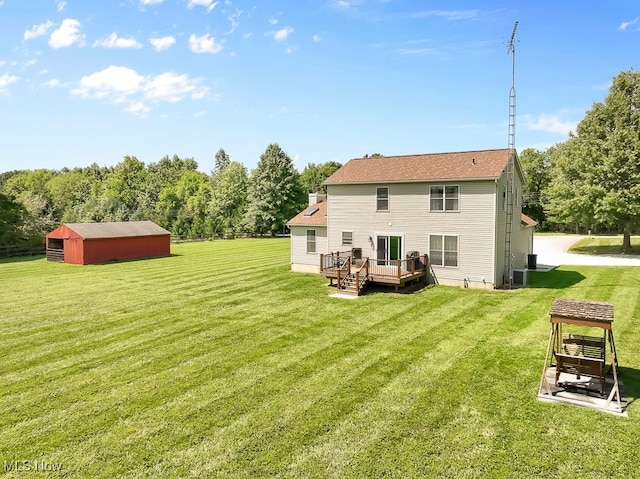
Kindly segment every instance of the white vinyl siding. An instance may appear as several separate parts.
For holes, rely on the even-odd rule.
[[[429,193],[431,184],[424,182],[389,184],[389,194],[394,206],[388,214],[377,214],[370,205],[375,201],[376,188],[369,184],[328,185],[328,251],[341,251],[342,231],[353,231],[353,246],[362,248],[363,257],[377,258],[376,233],[403,234],[403,251],[417,251],[421,254],[429,254],[429,235],[438,233],[458,236],[458,268],[438,268],[435,272],[438,281],[443,284],[447,281],[461,283],[466,279],[481,284],[483,278],[487,287],[493,285],[495,256],[493,250],[496,235],[494,219],[496,208],[496,181],[467,181],[460,185],[459,212],[455,214],[429,213]]]
[[[460,187],[457,185],[434,185],[429,187],[430,207],[430,211],[434,212],[443,211],[452,211],[456,212],[459,211],[459,207]]]
[[[313,226],[316,233],[316,253],[307,253],[307,230],[310,229],[309,226],[291,226],[290,230],[291,242],[291,258],[292,270],[304,272],[319,272],[320,254],[328,254],[327,235],[327,228],[324,226]]]
[[[389,187],[376,187],[376,211],[389,211]]]
[[[496,184],[496,194],[499,198],[495,210],[496,224],[495,237],[494,241],[496,246],[495,263],[495,274],[494,281],[497,287],[502,285],[505,265],[506,211],[506,190],[507,184],[505,172]],[[522,206],[521,196],[522,194],[522,177],[519,173],[520,169],[516,168],[518,174],[514,175],[514,191],[517,195],[514,201],[511,246],[511,251],[513,259],[512,263],[514,268],[523,268],[526,264],[528,249],[528,240],[521,239],[521,235],[527,235],[527,229],[520,227],[520,221]]]

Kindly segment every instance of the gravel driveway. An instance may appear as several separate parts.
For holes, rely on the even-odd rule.
[[[537,260],[538,268],[542,270],[552,268],[561,265],[579,265],[602,266],[640,266],[640,257],[636,256],[614,255],[588,255],[567,253],[567,249],[576,242],[586,236],[564,236],[534,236],[534,253],[538,255]]]

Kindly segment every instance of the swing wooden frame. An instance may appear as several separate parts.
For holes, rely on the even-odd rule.
[[[561,373],[573,374],[578,381],[583,376],[594,378],[599,382],[598,392],[604,397],[607,374],[612,373],[613,385],[607,398],[606,407],[610,406],[611,402],[615,399],[619,410],[622,411],[618,373],[618,362],[612,327],[614,312],[612,303],[583,300],[558,298],[553,301],[549,314],[551,327],[539,394],[543,394],[543,387],[550,398],[553,394],[547,374],[548,368],[555,366],[555,388],[559,388]],[[601,329],[603,333],[601,337],[579,334],[563,333],[563,325],[573,325]],[[609,368],[606,367],[607,359],[607,342],[609,347]]]

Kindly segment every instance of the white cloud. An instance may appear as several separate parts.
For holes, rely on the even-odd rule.
[[[274,25],[278,24],[279,20],[278,19],[274,17],[270,17],[268,20],[268,23],[272,24],[270,25]]]
[[[113,32],[105,38],[101,40],[94,42],[93,47],[114,48],[140,48],[143,46],[134,38],[130,37],[126,38],[124,37],[120,37],[114,32]]]
[[[140,75],[134,70],[124,67],[112,65],[105,69],[81,78],[78,88],[74,89],[71,93],[82,97],[107,98],[108,97],[113,99],[117,102],[122,102],[129,96],[141,91],[144,81],[144,77]]]
[[[41,86],[44,86],[52,88],[63,87],[65,87],[69,85],[68,83],[64,83],[57,79],[52,79],[45,82],[41,83]]]
[[[422,18],[434,16],[437,16],[445,18],[448,20],[466,20],[477,17],[480,12],[476,8],[471,10],[433,10],[425,11],[414,13],[409,16],[412,18]]]
[[[640,21],[640,17],[636,17],[635,19],[630,21],[621,23],[620,27],[619,25],[619,30],[625,31],[628,27],[633,26],[639,23]]]
[[[158,52],[165,50],[169,48],[176,43],[176,39],[172,36],[163,36],[165,37],[150,38],[149,41]]]
[[[216,42],[215,38],[210,36],[210,34],[206,34],[198,38],[195,34],[191,34],[189,38],[189,47],[192,52],[197,53],[207,53],[216,54],[220,52],[223,48],[222,42]]]
[[[63,11],[66,6],[66,1],[59,1],[57,4],[57,11],[59,12]]]
[[[350,8],[364,4],[364,0],[331,0],[330,4],[335,7],[340,8],[346,9]]]
[[[191,10],[194,6],[201,6],[206,8],[208,12],[212,11],[218,4],[219,2],[215,2],[212,0],[189,0],[188,6]]]
[[[396,50],[399,55],[408,55],[421,56],[437,54],[439,52],[435,49],[431,48],[399,48]]]
[[[8,87],[10,84],[14,83],[19,80],[19,77],[6,74],[5,74],[1,76],[0,77],[0,94],[7,94],[8,92]]]
[[[231,34],[232,33],[236,30],[239,25],[239,20],[242,14],[243,14],[243,10],[237,9],[236,9],[234,13],[229,16],[228,19],[230,21],[231,25],[230,29],[227,33],[227,34]]]
[[[53,21],[48,21],[45,23],[37,25],[33,25],[32,29],[25,30],[23,37],[24,40],[29,40],[41,36],[46,35],[48,32],[54,25]]]
[[[176,103],[187,97],[196,100],[204,98],[209,91],[207,87],[202,85],[201,79],[192,79],[186,74],[177,74],[173,72],[167,72],[156,75],[143,76],[136,71],[126,67],[112,65],[105,69],[81,78],[77,87],[70,93],[85,98],[105,99],[115,103],[128,103],[129,107],[125,110],[140,116],[145,114],[150,110],[143,101]]]
[[[193,99],[200,99],[206,94],[207,88],[199,86],[197,82],[192,81],[187,74],[179,75],[173,72],[167,72],[156,76],[147,78],[144,87],[144,94],[145,98],[173,103],[181,101],[184,97],[189,96]]]
[[[68,47],[76,43],[82,46],[84,43],[85,35],[78,32],[80,31],[81,25],[79,21],[71,18],[63,19],[61,26],[57,29],[53,31],[49,40],[49,44],[53,49]]]
[[[321,41],[322,39],[322,37],[320,35],[316,34],[312,37],[313,42],[317,43]]]
[[[291,27],[287,26],[287,27],[281,29],[277,31],[273,32],[273,37],[275,41],[280,42],[281,42],[287,39],[289,35],[293,33],[294,29]]]
[[[544,131],[561,135],[568,135],[570,131],[575,131],[577,125],[576,121],[564,121],[560,119],[559,115],[551,114],[541,114],[536,118],[534,118],[530,115],[525,115],[523,118],[527,129],[537,131]]]
[[[162,0],[140,0],[141,5],[145,6],[147,5],[151,5],[160,4],[164,1]]]
[[[125,110],[127,111],[134,114],[139,117],[144,118],[146,115],[150,110],[150,108],[145,105],[141,102],[137,102],[137,103],[132,104]]]

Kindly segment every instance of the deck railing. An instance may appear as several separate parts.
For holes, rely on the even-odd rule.
[[[351,261],[351,250],[348,251],[338,252],[320,255],[320,272],[333,271],[339,269],[346,263]]]
[[[338,288],[340,289],[345,287],[345,283],[349,274],[351,273],[351,261],[346,259],[340,266],[336,268],[337,280]]]
[[[369,274],[375,276],[385,276],[390,277],[401,278],[404,276],[411,275],[427,270],[428,257],[425,253],[424,255],[406,259],[396,260],[374,259],[369,259]]]
[[[371,276],[401,278],[425,271],[426,271],[428,262],[428,255],[426,254],[406,259],[396,260],[389,260],[369,258],[362,258],[362,264],[356,269],[353,263],[359,263],[360,260],[352,260],[350,251],[325,254],[321,254],[320,259],[320,269],[322,273],[336,274],[338,279],[338,284],[347,274],[357,271],[358,280],[362,276],[366,277]]]
[[[357,268],[355,268],[355,278],[357,290],[360,291],[362,290],[365,284],[368,279],[369,271],[369,261],[365,258],[361,265]]]

